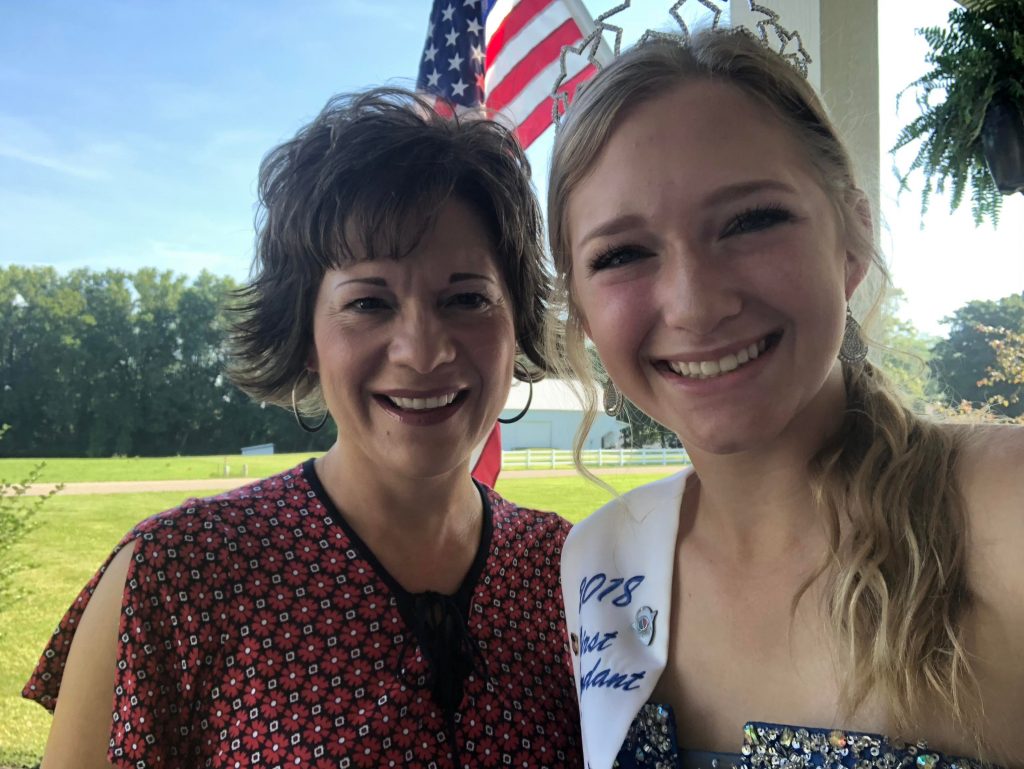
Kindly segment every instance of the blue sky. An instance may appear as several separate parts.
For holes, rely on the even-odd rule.
[[[426,29],[429,0],[305,0],[288,4],[266,0],[156,3],[119,0],[0,2],[0,263],[128,269],[151,266],[193,274],[204,268],[244,279],[251,259],[256,172],[262,155],[314,116],[332,93],[388,82],[413,85]],[[921,231],[916,195],[895,202],[888,155],[882,154],[883,248],[889,253],[897,285],[908,294],[903,313],[924,330],[940,334],[939,319],[970,299],[997,297],[1024,290],[1024,195],[1008,202],[1000,231],[975,230],[966,209],[951,217],[942,200],[935,201]],[[900,124],[894,114],[894,92],[924,71],[924,43],[912,33],[915,26],[943,23],[953,0],[882,0],[882,148],[890,147]],[[661,24],[668,2],[637,2],[644,26]],[[539,177],[545,174],[551,141],[548,134],[529,151]],[[609,0],[585,0],[594,14],[612,4]]]

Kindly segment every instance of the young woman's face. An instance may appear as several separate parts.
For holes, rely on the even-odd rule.
[[[685,445],[716,454],[753,449],[783,432],[820,397],[828,380],[834,382],[847,300],[864,273],[859,261],[847,252],[835,212],[792,135],[770,111],[732,85],[697,80],[633,108],[615,128],[589,175],[573,190],[568,203],[573,302],[610,375],[622,392],[644,411],[679,434]]]
[[[505,403],[512,378],[515,347],[513,314],[505,282],[497,265],[495,247],[481,218],[466,204],[451,198],[442,208],[434,224],[411,253],[397,260],[360,261],[325,273],[314,308],[314,352],[309,365],[318,372],[327,407],[338,426],[339,443],[344,459],[371,472],[410,477],[434,477],[467,466],[473,448],[488,434]]]

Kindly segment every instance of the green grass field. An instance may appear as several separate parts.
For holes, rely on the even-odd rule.
[[[16,557],[28,567],[16,578],[21,597],[10,610],[0,615],[0,767],[33,766],[40,759],[51,717],[39,706],[19,698],[21,687],[33,669],[41,649],[68,605],[126,531],[141,519],[179,503],[188,493],[154,493],[53,497],[40,512],[39,527],[17,548]],[[499,480],[498,492],[524,506],[556,511],[576,522],[609,499],[608,492],[578,477],[520,478],[508,473]],[[89,480],[137,480],[143,477],[100,475],[85,479],[66,471],[81,462],[85,468],[105,460],[53,460],[49,467],[61,471],[51,477],[51,482]],[[674,471],[668,468],[661,472],[639,475],[605,475],[605,479],[620,492]],[[292,466],[302,459],[298,454],[256,458],[277,461],[276,466],[259,471],[262,475]],[[184,458],[169,460],[173,467],[203,467],[205,462],[220,458]],[[109,460],[113,463],[153,463],[136,465],[148,472],[166,460]],[[6,464],[15,460],[1,460],[0,475],[19,477]]]
[[[241,478],[246,468],[248,477],[257,479],[291,468],[309,457],[311,453],[242,456],[230,455],[179,457],[149,457],[84,459],[80,458],[32,459],[0,459],[0,479],[11,481],[23,479],[30,470],[41,462],[46,462],[38,482],[44,483],[160,480],[189,480],[219,478],[224,477],[224,467],[228,465],[230,478]]]

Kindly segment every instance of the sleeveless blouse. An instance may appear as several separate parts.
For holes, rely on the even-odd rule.
[[[478,556],[454,601],[469,662],[461,667],[454,712],[439,705],[430,639],[421,637],[424,623],[408,613],[424,594],[409,595],[390,577],[330,502],[310,460],[292,470],[212,498],[194,499],[139,523],[118,546],[134,548],[122,601],[115,686],[111,694],[110,762],[134,769],[212,767],[580,767],[581,755],[576,697],[567,652],[557,564],[569,524],[556,515],[521,509],[481,485],[485,519]],[[71,638],[109,559],[79,595],[55,631],[22,695],[54,710]]]

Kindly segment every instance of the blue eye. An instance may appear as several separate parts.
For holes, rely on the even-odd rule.
[[[629,245],[620,245],[611,247],[595,256],[589,264],[590,275],[605,269],[619,267],[648,257],[653,254],[647,249]]]
[[[796,218],[791,212],[777,205],[769,205],[751,208],[739,214],[728,223],[722,234],[723,238],[766,230],[780,224],[791,222]]]

